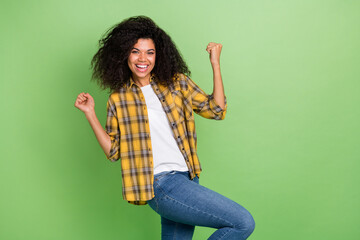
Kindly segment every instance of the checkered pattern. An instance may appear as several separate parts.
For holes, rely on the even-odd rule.
[[[111,161],[116,161],[121,159],[122,174],[123,198],[130,203],[137,205],[144,205],[146,202],[154,197],[153,185],[153,159],[151,145],[150,131],[147,108],[144,97],[140,88],[130,79],[129,83],[119,91],[111,94],[107,103],[107,119],[105,129],[111,139],[111,147],[110,154],[107,158]],[[157,83],[156,79],[153,75],[150,80],[150,84],[160,101],[167,116],[171,128],[178,146],[184,157],[192,179],[201,172],[201,166],[197,155],[196,146],[197,142],[193,112],[194,112],[206,118],[220,120],[224,119],[226,113],[227,103],[224,110],[217,104],[212,95],[208,95],[201,89],[188,77],[182,74],[177,74],[173,79],[173,85],[166,87]]]

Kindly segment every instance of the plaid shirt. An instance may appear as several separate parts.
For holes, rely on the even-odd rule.
[[[147,108],[144,97],[140,88],[131,80],[117,92],[111,94],[107,103],[107,119],[105,129],[111,139],[111,144],[110,155],[106,158],[114,162],[121,158],[122,180],[122,188],[123,198],[130,203],[137,205],[144,205],[146,202],[154,197],[153,185],[153,159]],[[217,104],[212,95],[208,95],[201,89],[188,77],[182,74],[177,74],[173,79],[173,85],[166,87],[160,84],[157,84],[154,76],[151,77],[150,82],[151,86],[159,99],[167,116],[168,120],[178,146],[185,160],[188,167],[191,179],[200,174],[201,168],[197,153],[197,140],[194,120],[193,111],[205,118],[220,120],[224,119],[227,107],[225,96],[225,103],[226,105],[224,110]]]

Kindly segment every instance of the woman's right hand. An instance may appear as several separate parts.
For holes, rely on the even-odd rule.
[[[89,113],[94,112],[95,103],[93,98],[89,93],[85,93],[83,92],[78,95],[76,100],[74,106],[86,114]]]

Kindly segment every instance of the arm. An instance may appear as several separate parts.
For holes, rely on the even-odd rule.
[[[189,92],[191,96],[192,106],[194,112],[205,118],[211,119],[222,120],[226,117],[225,116],[227,109],[227,105],[226,98],[225,95],[223,100],[225,105],[224,108],[220,107],[220,106],[217,102],[214,97],[214,94],[208,95],[193,81],[189,78],[190,77],[185,76]]]
[[[106,156],[109,157],[110,154],[111,142],[110,136],[107,134],[101,125],[94,111],[90,113],[85,113],[85,115],[90,124],[97,139]]]
[[[209,56],[213,71],[213,96],[215,100],[219,105],[222,109],[225,109],[225,97],[223,84],[221,75],[220,64],[220,55],[222,47],[222,45],[220,44],[215,43],[211,42],[212,43],[209,43],[206,49],[206,51],[210,54]]]
[[[210,53],[210,59],[213,70],[213,92],[211,95],[207,95],[200,87],[193,82],[190,78],[186,77],[187,83],[192,100],[192,105],[194,112],[205,118],[220,120],[224,120],[227,109],[227,105],[226,98],[224,91],[220,69],[220,54],[222,46],[221,44],[209,43],[206,50]]]
[[[82,111],[85,115],[89,123],[93,130],[96,137],[106,156],[110,156],[111,141],[110,137],[105,131],[101,125],[95,113],[94,107],[95,105],[94,100],[90,94],[86,93],[80,93],[77,98],[75,102],[75,107]]]

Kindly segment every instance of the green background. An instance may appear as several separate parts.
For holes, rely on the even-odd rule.
[[[223,49],[221,58],[223,79],[228,103],[228,112],[224,122],[197,118],[198,152],[203,168],[200,183],[244,205],[255,216],[256,228],[250,239],[286,240],[321,239],[360,239],[360,162],[360,90],[360,1],[336,0],[183,1],[109,1],[69,1],[18,1],[2,0],[0,10],[0,74],[1,133],[0,152],[0,239],[8,240],[121,239],[160,239],[160,217],[147,206],[133,206],[122,200],[120,162],[112,163],[107,160],[82,112],[73,106],[79,92],[89,92],[95,99],[98,118],[105,126],[107,93],[91,81],[90,61],[97,49],[97,42],[106,30],[127,17],[143,14],[149,16],[173,38],[192,71],[192,79],[210,94],[212,90],[212,70],[205,47],[211,41],[223,43]],[[206,239],[214,230],[197,226],[193,239]]]

